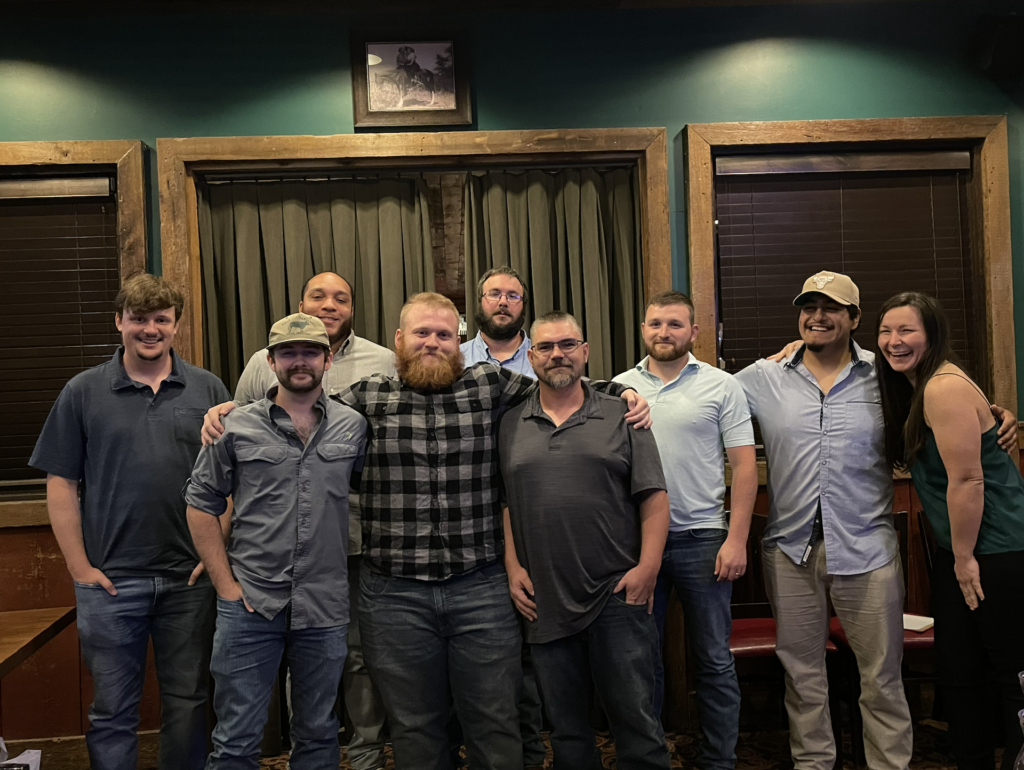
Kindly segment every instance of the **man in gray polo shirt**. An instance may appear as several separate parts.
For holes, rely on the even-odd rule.
[[[619,399],[600,394],[581,381],[589,350],[576,319],[566,313],[548,313],[532,324],[529,357],[541,385],[532,396],[503,415],[499,432],[499,455],[504,494],[505,564],[513,602],[527,621],[527,634],[545,707],[552,725],[551,740],[556,767],[593,770],[602,767],[587,717],[586,702],[593,681],[601,697],[614,735],[619,766],[635,768],[669,768],[670,761],[661,725],[653,709],[657,629],[650,613],[669,522],[669,504],[657,446],[651,434],[630,430],[622,418],[625,408]]]
[[[276,322],[271,330],[267,356],[280,385],[259,401],[236,410],[224,419],[225,432],[217,443],[202,450],[185,491],[189,526],[216,588],[218,613],[211,668],[216,684],[214,703],[218,719],[208,768],[256,768],[271,690],[283,654],[287,654],[293,694],[291,767],[297,770],[318,770],[339,765],[338,720],[333,710],[346,654],[345,636],[349,615],[347,571],[348,502],[351,472],[361,466],[366,434],[366,420],[352,409],[326,397],[320,383],[332,361],[326,327],[317,318],[299,313]],[[217,520],[226,510],[228,496],[233,497],[234,509],[230,546],[226,551]]]
[[[356,335],[351,326],[355,300],[354,293],[348,281],[336,273],[324,272],[314,276],[303,285],[298,311],[321,319],[327,331],[332,353],[332,366],[325,372],[322,387],[327,396],[337,395],[362,378],[374,374],[395,375],[394,354],[388,349]],[[364,661],[358,618],[358,580],[351,580],[350,615],[347,639],[348,652],[342,685],[344,702],[354,729],[348,745],[348,758],[354,770],[378,770],[385,765],[384,740],[385,710],[379,693],[371,680]],[[266,349],[260,349],[250,358],[237,385],[234,402],[243,405],[260,400],[278,381],[269,364]],[[350,499],[348,563],[349,575],[359,576],[362,540],[358,495],[354,493]]]
[[[53,531],[75,583],[79,633],[84,659],[94,679],[94,701],[89,711],[91,726],[86,738],[93,770],[135,770],[138,750],[136,735],[149,641],[152,637],[161,702],[160,770],[199,770],[205,757],[207,674],[214,618],[213,589],[200,564],[187,527],[180,490],[198,455],[203,413],[229,395],[217,377],[183,361],[171,349],[185,301],[178,290],[160,278],[142,273],[126,280],[115,302],[115,321],[123,343],[111,360],[73,377],[58,397],[39,437],[29,464],[47,472],[47,503]]]

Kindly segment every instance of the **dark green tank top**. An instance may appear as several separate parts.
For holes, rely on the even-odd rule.
[[[1024,551],[1024,479],[1010,456],[997,445],[998,424],[981,435],[981,456],[984,481],[984,508],[975,553],[984,554]],[[948,475],[939,453],[933,432],[928,428],[924,445],[911,469],[911,475],[918,495],[923,504],[925,513],[934,531],[939,545],[948,550],[952,550],[951,533],[946,495],[948,484]]]

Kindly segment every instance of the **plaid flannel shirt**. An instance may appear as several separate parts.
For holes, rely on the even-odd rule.
[[[377,374],[360,380],[334,397],[365,414],[370,426],[360,492],[363,534],[363,552],[373,569],[387,575],[434,581],[469,572],[502,557],[504,549],[501,509],[499,503],[496,427],[504,410],[528,396],[537,385],[534,380],[484,362],[468,368],[452,386],[436,392],[419,392],[408,387],[399,379]],[[595,388],[618,396],[628,388],[614,383],[591,383]]]

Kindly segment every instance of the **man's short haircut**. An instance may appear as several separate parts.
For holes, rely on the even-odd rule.
[[[653,306],[660,307],[682,304],[689,308],[691,324],[695,321],[695,309],[691,298],[685,293],[674,290],[666,290],[652,296],[647,305],[647,309]]]
[[[575,317],[568,313],[561,311],[553,311],[542,315],[533,321],[530,330],[530,337],[533,338],[538,327],[543,324],[567,322],[571,323],[575,328],[579,339],[583,340],[584,336],[581,326]]]
[[[505,275],[517,280],[522,288],[522,297],[524,304],[528,298],[528,293],[526,283],[522,277],[516,270],[509,266],[500,266],[489,270],[484,273],[479,280],[477,286],[477,299],[483,298],[483,288],[486,281],[497,275]]]
[[[313,276],[305,281],[302,287],[300,295],[300,301],[304,300],[307,289],[311,281],[318,276],[329,273],[335,275],[343,281],[345,282],[348,287],[351,300],[354,305],[355,299],[354,290],[351,283],[348,279],[341,275],[332,271],[324,271]]]
[[[145,273],[139,273],[125,280],[115,299],[115,310],[118,317],[124,317],[125,310],[144,315],[169,308],[173,308],[176,322],[181,318],[184,305],[184,295],[171,283],[160,277]]]
[[[458,325],[460,317],[460,313],[454,303],[447,297],[441,294],[434,292],[422,292],[409,297],[401,309],[400,318],[400,328],[405,329],[406,320],[408,311],[412,306],[417,305],[438,309],[446,309],[451,311],[455,318],[456,325]]]

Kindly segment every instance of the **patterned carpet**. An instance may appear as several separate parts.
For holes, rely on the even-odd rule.
[[[792,766],[788,745],[788,734],[784,729],[740,734],[737,750],[738,759],[737,770],[790,770]],[[53,741],[17,741],[8,746],[14,756],[26,749],[41,749],[43,753],[43,770],[84,770],[89,766],[84,741],[80,737]],[[955,766],[946,750],[944,725],[924,719],[915,726],[914,755],[911,765],[912,770],[950,770]],[[675,733],[668,736],[672,752],[672,767],[695,770],[699,747],[699,737],[689,733]],[[150,733],[140,735],[139,770],[157,770],[158,735]],[[598,740],[603,754],[605,768],[615,768],[614,747],[609,737],[599,735]],[[287,755],[274,758],[266,758],[261,761],[261,769],[282,770],[287,769]],[[845,770],[853,770],[847,739]],[[350,764],[343,758],[340,768],[350,770]],[[387,770],[393,770],[393,763],[389,761]]]

